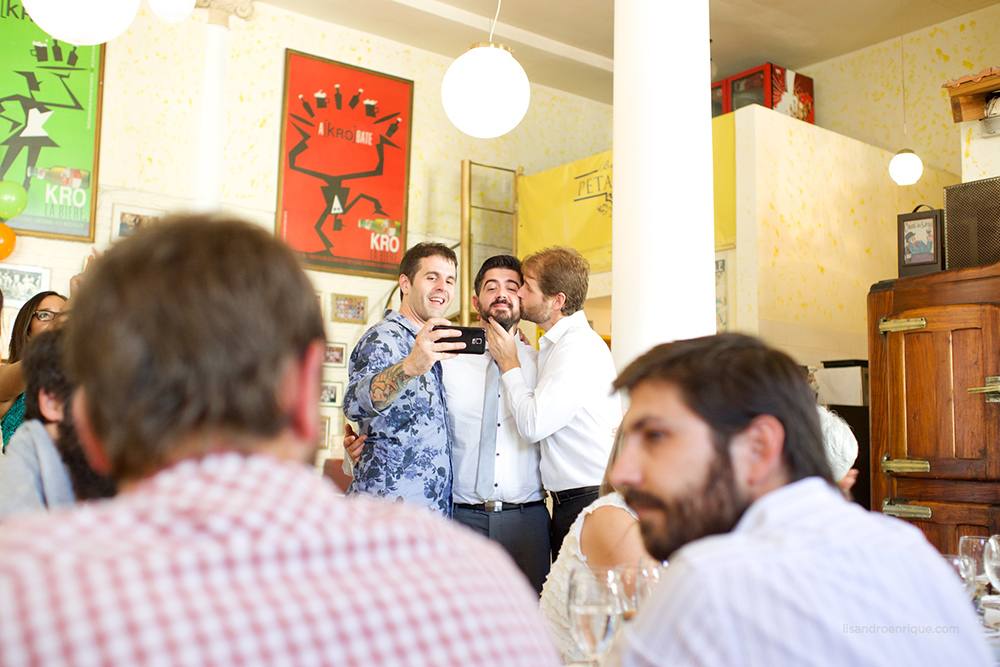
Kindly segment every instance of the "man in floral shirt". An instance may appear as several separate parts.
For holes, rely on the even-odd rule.
[[[433,330],[434,326],[451,324],[443,316],[453,299],[457,268],[456,255],[446,245],[422,242],[406,252],[399,266],[399,283],[402,296],[399,312],[391,311],[363,335],[351,356],[349,367],[349,381],[344,402],[345,417],[361,424],[360,434],[367,436],[348,494],[365,494],[427,507],[450,517],[452,513],[452,438],[449,428],[440,361],[454,357],[454,350],[464,348],[464,343],[444,342],[440,339],[458,336],[457,331]]]

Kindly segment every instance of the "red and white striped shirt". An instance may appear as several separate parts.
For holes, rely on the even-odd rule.
[[[0,665],[186,664],[247,665],[555,665],[559,662],[537,610],[537,597],[502,549],[427,512],[367,499],[341,499],[329,483],[304,466],[267,457],[228,453],[184,461],[149,478],[116,499],[51,514],[32,516],[0,527]]]

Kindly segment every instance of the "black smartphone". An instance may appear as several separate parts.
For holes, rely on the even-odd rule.
[[[439,339],[439,342],[464,342],[467,346],[460,350],[452,350],[451,352],[459,354],[484,354],[486,351],[486,340],[484,328],[478,327],[444,326],[434,326],[432,330],[456,330],[460,332],[460,336]]]

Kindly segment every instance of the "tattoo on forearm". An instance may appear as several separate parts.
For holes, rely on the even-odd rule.
[[[391,403],[402,391],[412,378],[403,371],[403,362],[401,361],[375,376],[372,380],[370,387],[370,396],[375,409],[381,411]]]

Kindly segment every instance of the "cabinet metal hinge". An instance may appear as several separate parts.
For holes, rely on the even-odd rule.
[[[904,519],[932,519],[932,509],[926,506],[911,504],[907,500],[884,499],[881,508],[882,513],[888,515]]]
[[[878,326],[879,332],[883,334],[916,330],[926,328],[927,324],[926,319],[922,318],[907,318],[890,320],[886,318],[881,319]]]

